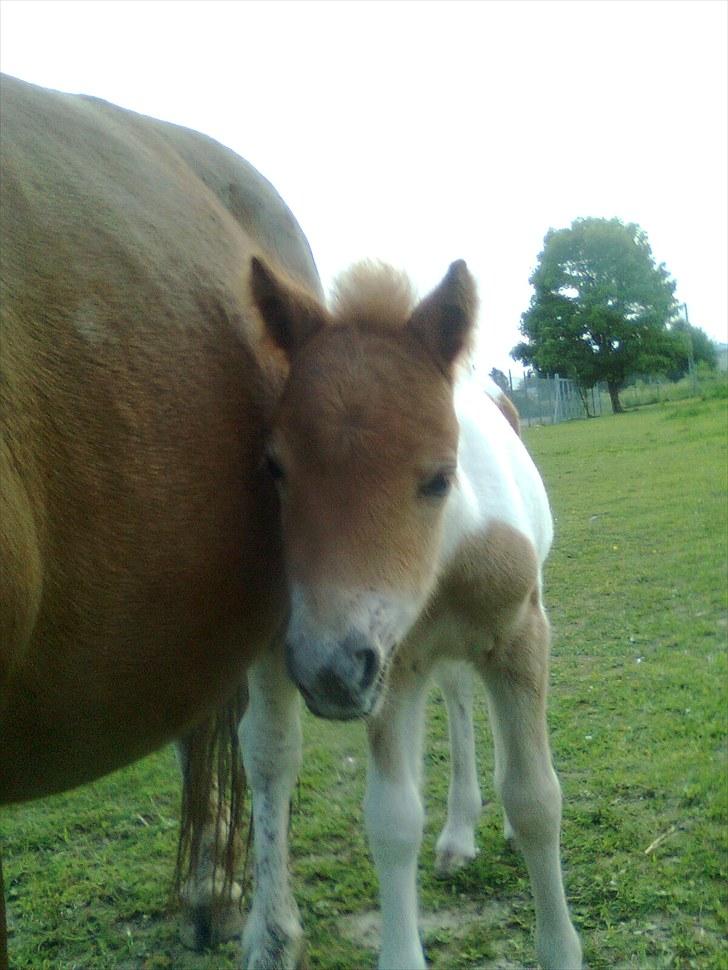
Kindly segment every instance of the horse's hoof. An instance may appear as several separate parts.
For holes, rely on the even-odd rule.
[[[244,916],[239,905],[234,903],[216,907],[213,913],[211,905],[200,905],[186,909],[182,916],[180,931],[181,941],[185,947],[198,952],[213,948],[223,942],[241,935],[245,921]]]

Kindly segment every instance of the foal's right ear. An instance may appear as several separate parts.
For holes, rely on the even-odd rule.
[[[290,356],[294,353],[315,333],[325,325],[327,316],[325,311],[315,298],[280,279],[262,259],[254,256],[251,261],[251,287],[254,302],[265,324],[269,334],[276,344]]]

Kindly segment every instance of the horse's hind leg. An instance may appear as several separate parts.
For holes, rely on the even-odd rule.
[[[444,662],[436,668],[435,679],[443,693],[447,705],[450,737],[451,771],[447,820],[437,842],[435,870],[439,876],[452,875],[474,858],[477,852],[475,845],[475,828],[482,809],[482,800],[477,775],[473,721],[473,679],[476,674],[470,665],[459,662]]]
[[[495,782],[516,842],[524,855],[530,877],[536,910],[536,947],[539,961],[546,970],[574,970],[581,967],[581,947],[568,913],[563,887],[559,848],[562,793],[552,765],[546,726],[546,702],[549,634],[547,621],[539,603],[532,602],[517,634],[486,657],[482,669],[487,691],[491,722],[497,750]]]
[[[234,876],[240,857],[242,845],[237,829],[239,808],[244,793],[244,779],[237,741],[238,724],[247,691],[242,690],[228,705],[177,742],[176,748],[183,779],[183,821],[178,862],[178,877],[182,911],[180,933],[183,944],[194,950],[203,950],[240,934],[244,923],[241,904],[242,891]]]
[[[259,660],[249,672],[249,705],[240,728],[245,767],[252,794],[253,816],[254,890],[252,905],[243,936],[243,967],[247,970],[295,970],[304,963],[304,941],[298,910],[289,885],[288,860],[288,828],[290,801],[301,764],[302,752],[299,695],[286,672],[282,648],[277,648]]]
[[[245,924],[242,909],[242,891],[239,883],[225,874],[225,865],[219,843],[228,839],[229,816],[227,806],[217,804],[219,796],[214,785],[210,794],[209,818],[205,823],[196,860],[190,872],[180,883],[179,894],[182,908],[180,926],[180,938],[183,945],[193,950],[200,951],[215,947],[220,943],[240,935]],[[221,836],[216,838],[214,818],[221,812]],[[178,742],[178,748],[184,743]]]
[[[420,970],[426,966],[418,931],[417,860],[422,838],[424,812],[420,795],[421,754],[426,678],[412,673],[404,674],[404,662],[398,669],[395,663],[386,698],[378,715],[367,722],[370,753],[364,809],[368,837],[378,876],[382,921],[382,937],[379,966],[388,970]]]

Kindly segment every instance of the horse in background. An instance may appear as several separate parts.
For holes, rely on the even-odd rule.
[[[535,897],[537,958],[546,969],[565,970],[581,967],[581,946],[568,914],[559,859],[561,792],[552,764],[546,727],[549,627],[542,601],[542,567],[552,542],[552,518],[542,481],[519,436],[516,410],[484,393],[459,365],[472,337],[476,299],[474,282],[463,263],[454,263],[438,288],[418,304],[406,279],[385,266],[357,266],[339,282],[331,311],[285,284],[262,261],[254,261],[252,281],[255,301],[272,334],[289,357],[290,374],[274,417],[267,453],[268,470],[279,489],[291,613],[281,648],[256,662],[249,673],[249,702],[240,730],[244,764],[252,792],[255,889],[243,940],[245,970],[298,968],[302,959],[302,929],[288,879],[287,842],[289,802],[302,760],[298,691],[313,714],[332,719],[364,718],[370,747],[364,819],[379,880],[382,919],[381,968],[411,970],[426,966],[418,931],[416,869],[424,818],[420,792],[422,728],[427,687],[433,674],[445,693],[450,723],[452,770],[447,821],[437,845],[437,868],[446,875],[475,855],[474,828],[482,805],[475,768],[472,710],[473,677],[485,683],[495,748],[495,782],[505,810],[505,833],[523,851]]]
[[[0,531],[0,803],[34,798],[76,786],[121,766],[184,734],[188,791],[241,791],[239,759],[228,754],[234,747],[246,670],[285,622],[287,597],[281,553],[278,501],[264,461],[265,438],[287,368],[251,300],[251,257],[262,254],[315,295],[321,287],[308,244],[295,219],[271,185],[248,163],[204,135],[141,116],[96,99],[48,91],[9,77],[1,78],[2,245],[0,249],[1,356]],[[0,967],[7,967],[4,918],[0,918]],[[204,815],[207,803],[189,797],[187,807]]]

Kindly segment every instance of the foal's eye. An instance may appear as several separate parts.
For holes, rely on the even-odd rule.
[[[279,462],[271,455],[267,453],[266,458],[266,465],[269,473],[272,479],[277,482],[280,482],[286,477],[283,469]]]
[[[423,482],[420,487],[419,492],[421,496],[432,498],[444,498],[449,492],[452,482],[452,472],[440,471]]]

